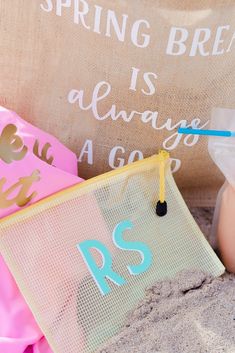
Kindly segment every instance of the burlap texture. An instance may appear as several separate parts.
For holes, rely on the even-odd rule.
[[[170,0],[119,0],[115,1],[101,0],[33,0],[9,0],[0,2],[1,19],[0,26],[0,103],[16,111],[27,120],[57,137],[77,154],[79,161],[79,176],[86,178],[102,173],[138,157],[147,157],[163,147],[168,150],[181,166],[175,175],[177,183],[188,200],[193,199],[197,205],[213,203],[215,193],[224,179],[210,159],[207,150],[207,139],[202,137],[197,141],[195,137],[177,137],[176,132],[184,119],[189,126],[196,117],[196,125],[203,128],[210,118],[211,111],[213,107],[235,108],[235,4],[233,0]],[[157,112],[157,119],[152,119],[135,114],[129,122],[124,121],[122,117],[116,118],[120,111],[125,111],[128,118],[133,111],[143,112],[150,111]],[[104,97],[98,101],[95,114],[95,102],[90,109],[94,89],[100,82],[104,82],[98,95]],[[83,101],[72,103],[68,100],[70,92],[70,100],[75,97],[71,90],[84,91]],[[103,119],[110,110],[113,104],[113,119],[109,117]],[[174,38],[174,27],[178,28]],[[183,35],[187,35],[187,40],[183,40]],[[205,42],[197,46],[198,41]],[[103,118],[98,121],[96,115]],[[144,77],[144,73],[152,73]]]

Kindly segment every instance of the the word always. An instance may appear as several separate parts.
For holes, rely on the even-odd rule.
[[[111,254],[105,245],[101,242],[97,240],[87,240],[77,245],[77,247],[88,269],[100,291],[102,295],[106,295],[110,293],[111,289],[107,279],[118,286],[122,286],[127,283],[126,279],[118,273],[114,271],[112,267],[113,263]],[[123,239],[123,231],[130,230],[133,228],[133,223],[127,220],[119,223],[115,228],[112,235],[112,240],[116,248],[125,251],[137,252],[140,256],[141,260],[140,264],[128,265],[127,269],[130,275],[135,276],[142,274],[148,270],[152,263],[152,253],[148,246],[141,242],[128,242]],[[99,268],[91,252],[91,249],[95,249],[102,257],[102,264]]]
[[[129,123],[136,119],[140,120],[144,124],[149,124],[155,131],[166,130],[172,133],[163,142],[163,148],[170,151],[176,148],[181,140],[183,139],[185,146],[191,147],[198,142],[199,136],[197,135],[189,135],[185,136],[177,133],[178,127],[190,127],[200,129],[204,128],[210,121],[206,121],[203,125],[200,118],[194,118],[191,122],[187,122],[187,120],[183,119],[174,124],[171,118],[167,118],[163,124],[159,124],[159,115],[158,111],[152,111],[148,110],[141,112],[135,110],[128,112],[123,109],[119,111],[115,103],[109,107],[109,97],[112,89],[111,84],[105,81],[100,81],[95,87],[89,104],[85,104],[86,99],[84,90],[80,90],[72,89],[68,94],[68,102],[71,104],[77,104],[79,110],[84,111],[91,111],[95,119],[99,121],[111,120],[116,121],[121,120],[127,123]],[[107,107],[107,111],[104,112],[100,105]]]

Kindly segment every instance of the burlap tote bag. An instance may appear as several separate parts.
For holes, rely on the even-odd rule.
[[[79,165],[79,176],[87,179],[155,153],[156,148],[168,150],[174,160],[175,177],[184,197],[194,205],[213,205],[218,190],[224,179],[209,157],[206,140],[198,136],[188,136],[176,134],[179,127],[194,127],[202,129],[208,127],[212,108],[218,107],[235,109],[235,0],[229,0],[80,0],[9,0],[0,2],[2,16],[0,24],[0,103],[15,111],[35,125],[59,138],[70,149],[77,154]]]

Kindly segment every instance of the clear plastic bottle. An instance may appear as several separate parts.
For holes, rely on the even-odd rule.
[[[227,184],[223,191],[221,199],[217,230],[217,235],[218,247],[219,247],[222,259],[228,271],[235,273],[235,189],[229,184]]]
[[[219,137],[211,136],[209,139],[208,149],[213,160],[225,176],[226,181],[218,194],[213,223],[212,232],[214,233],[212,237],[216,239],[216,244],[220,252],[223,261],[228,271],[235,273],[235,137]],[[213,110],[212,114],[211,125],[211,129],[235,131],[235,110],[227,109],[220,109],[218,108]]]

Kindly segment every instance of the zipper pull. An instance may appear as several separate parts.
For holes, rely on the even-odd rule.
[[[165,163],[166,161],[169,157],[169,153],[164,150],[160,150],[158,155],[160,163],[159,170],[159,201],[157,202],[156,209],[156,214],[160,217],[162,217],[166,215],[167,213],[167,203],[165,199]]]

